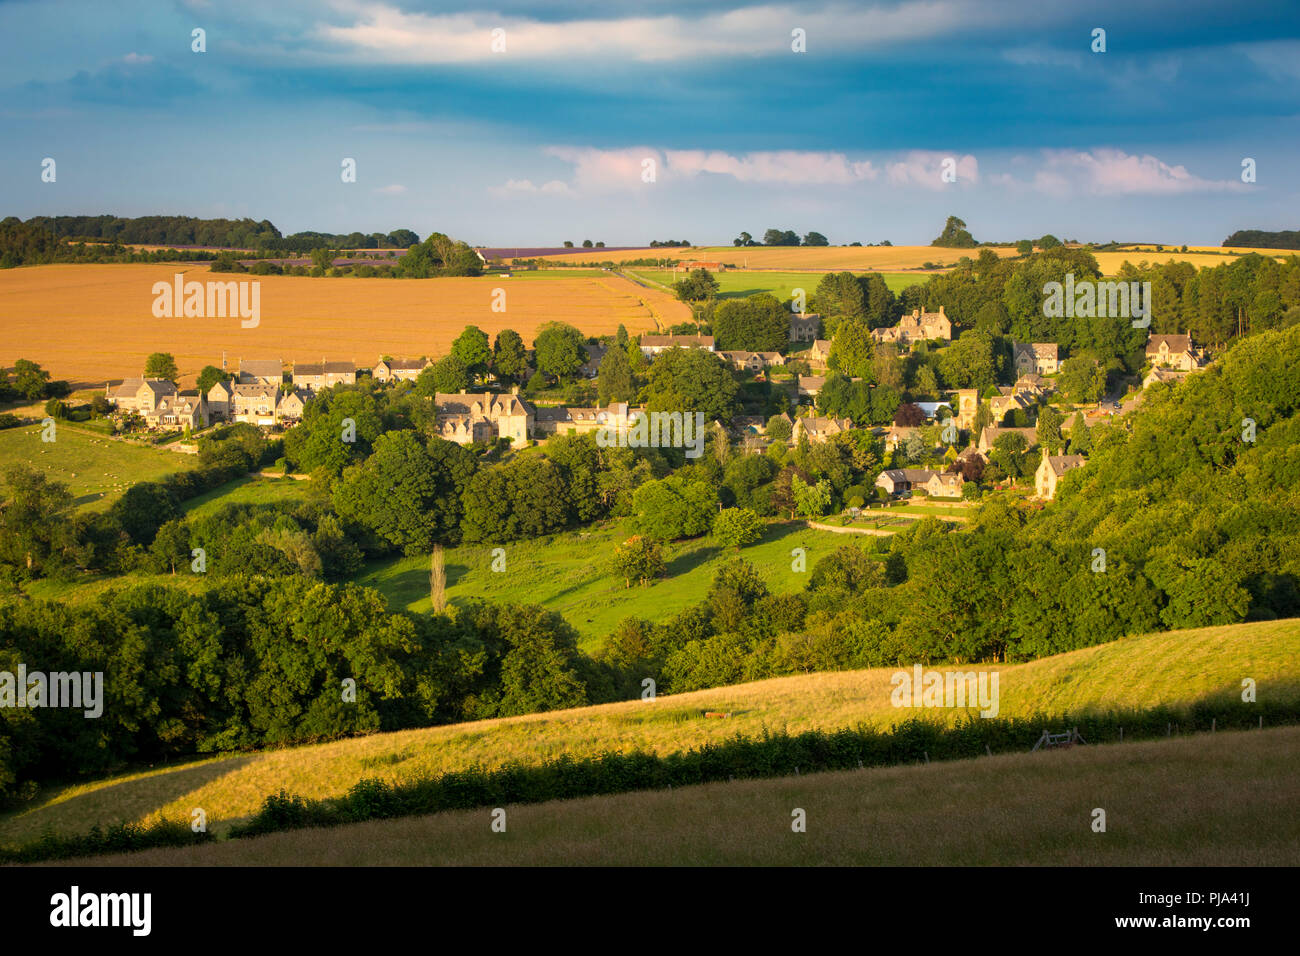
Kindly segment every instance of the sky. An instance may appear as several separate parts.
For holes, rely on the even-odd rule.
[[[635,3],[372,0],[116,0],[112,3],[0,0],[0,216],[83,214],[268,218],[284,232],[442,231],[476,245],[552,245],[591,238],[615,247],[678,238],[703,246],[774,228],[822,232],[833,243],[927,244],[957,214],[978,240],[1009,241],[1052,233],[1063,239],[1216,245],[1237,228],[1300,229],[1300,4],[1289,2],[968,2],[925,0],[744,4],[722,0],[641,0]],[[356,182],[343,182],[343,160],[355,160]],[[55,159],[55,182],[41,181],[46,158]],[[1254,182],[1243,182],[1244,161],[1253,160]],[[195,52],[194,30],[204,30],[204,52]]]

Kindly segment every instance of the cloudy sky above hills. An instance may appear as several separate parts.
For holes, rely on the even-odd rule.
[[[1300,16],[1292,3],[1098,2],[1090,5],[932,0],[886,3],[738,3],[652,0],[631,4],[369,2],[34,2],[1,0],[0,215],[117,213],[268,217],[283,230],[447,232],[477,244],[550,244],[587,238],[623,246],[672,237],[713,244],[772,227],[822,231],[834,242],[928,243],[950,212],[964,218],[977,238],[1012,239],[1052,232],[1064,238],[1217,243],[1236,228],[1300,228]],[[340,182],[342,159],[356,159],[357,183]],[[39,180],[44,157],[57,161],[57,183]],[[206,30],[206,53],[191,52],[194,28]],[[1256,160],[1257,182],[1240,180],[1245,158]],[[1094,28],[1106,30],[1106,53],[1092,52]],[[804,31],[806,52],[792,52],[794,30]],[[940,175],[949,158],[956,182]]]

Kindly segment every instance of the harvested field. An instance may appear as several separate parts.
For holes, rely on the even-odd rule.
[[[368,368],[382,352],[398,357],[441,356],[466,324],[476,324],[491,336],[504,327],[516,330],[529,344],[540,325],[553,320],[566,321],[589,335],[611,334],[622,324],[631,335],[690,319],[690,310],[667,294],[606,273],[540,282],[521,282],[491,276],[419,280],[230,275],[209,272],[206,266],[162,263],[34,266],[0,271],[0,364],[11,366],[20,357],[40,362],[57,379],[102,387],[105,381],[139,375],[146,355],[156,351],[172,352],[187,385],[207,363],[220,365],[223,349],[232,367],[243,357],[291,361],[350,360]],[[170,280],[179,271],[190,281],[260,281],[260,325],[244,330],[238,318],[154,318],[152,284]],[[494,288],[506,288],[506,312],[491,312]]]
[[[621,262],[644,259],[718,261],[738,268],[801,271],[831,270],[876,271],[920,270],[926,261],[951,267],[963,256],[977,257],[981,249],[957,249],[926,246],[851,247],[749,247],[653,248],[619,251],[589,249],[542,257],[557,264],[605,261]],[[1176,251],[1178,247],[1165,246],[1163,252],[1154,252],[1154,246],[1144,245],[1123,251],[1094,253],[1104,273],[1113,274],[1126,259],[1135,265],[1144,260],[1153,263],[1163,263],[1171,259],[1190,262],[1199,267],[1231,263],[1235,257],[1228,252],[1241,253],[1255,251],[1281,259],[1294,253],[1283,250],[1218,249],[1203,247],[1184,253]],[[1003,258],[1019,255],[1015,249],[999,247],[992,250]]]
[[[920,269],[926,261],[943,265],[955,264],[963,255],[978,255],[979,250],[951,249],[926,246],[852,247],[753,247],[741,248],[728,246],[703,248],[651,248],[620,251],[584,249],[565,254],[540,257],[557,264],[607,261],[620,262],[645,259],[716,261],[739,268],[802,271],[818,270],[895,271],[902,269]],[[1004,257],[1017,255],[1015,248],[997,248],[994,252]]]

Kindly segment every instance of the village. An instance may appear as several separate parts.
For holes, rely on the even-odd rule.
[[[1087,462],[1068,421],[1061,427],[1061,448],[1039,449],[1038,412],[1058,399],[1055,379],[1062,366],[1057,343],[1014,343],[1012,349],[1015,382],[980,391],[974,388],[953,389],[947,400],[908,402],[892,424],[869,426],[870,433],[883,444],[885,463],[874,482],[875,494],[886,501],[920,497],[960,501],[1000,450],[1015,454],[1041,452],[1032,476],[1033,497],[1052,501],[1061,477]],[[193,435],[219,423],[245,423],[280,431],[300,422],[310,401],[324,389],[353,385],[366,376],[382,384],[414,383],[435,364],[428,358],[395,358],[385,355],[367,369],[348,361],[286,362],[279,359],[240,358],[232,371],[205,391],[180,389],[169,379],[140,377],[107,384],[105,396],[121,428]],[[703,334],[642,334],[635,343],[648,363],[670,349],[694,349],[714,354],[738,376],[780,382],[789,392],[789,410],[774,416],[736,415],[729,424],[711,423],[747,451],[760,451],[774,439],[767,432],[776,421],[793,442],[820,443],[860,429],[851,419],[820,414],[816,406],[831,369],[831,340],[820,338],[821,315],[795,312],[789,319],[789,355],[778,351],[718,350],[714,336]],[[519,449],[558,434],[626,434],[647,411],[624,402],[580,406],[533,401],[514,386],[491,381],[474,390],[432,394],[438,437],[458,444],[487,446],[501,441]],[[1151,334],[1145,349],[1146,367],[1141,386],[1178,382],[1206,363],[1206,356],[1187,335]],[[906,351],[926,342],[940,346],[953,340],[953,324],[941,305],[936,313],[915,310],[896,325],[871,330],[872,342]],[[1140,391],[1124,404],[1100,401],[1083,415],[1084,427],[1131,410],[1141,399]],[[595,379],[611,342],[589,340],[577,378]],[[846,502],[853,514],[868,502]]]

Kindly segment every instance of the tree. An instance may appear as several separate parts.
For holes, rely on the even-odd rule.
[[[1078,355],[1067,359],[1061,364],[1058,381],[1065,396],[1073,403],[1091,403],[1099,401],[1105,392],[1106,374],[1097,359],[1083,355]]]
[[[516,331],[509,329],[503,329],[496,335],[492,361],[492,369],[499,378],[518,382],[523,377],[527,369],[525,348],[522,339]]]
[[[719,284],[717,280],[707,269],[699,268],[690,271],[685,278],[674,283],[674,291],[680,300],[686,302],[700,302],[715,298],[719,289]]]
[[[1016,247],[1018,254],[1022,256],[1027,256],[1033,253],[1033,242],[1027,239],[1023,239],[1017,242]]]
[[[536,606],[517,606],[505,604],[480,608],[472,617],[474,628],[488,646],[505,648],[500,667],[500,698],[485,707],[482,716],[510,716],[581,706],[588,703],[587,689],[579,675],[580,656],[577,650],[577,632],[559,615]]]
[[[1026,471],[1025,465],[1028,448],[1028,440],[1017,431],[998,436],[989,454],[989,460],[1013,481],[1023,476]]]
[[[144,378],[149,379],[161,379],[169,381],[175,384],[179,377],[179,373],[174,358],[171,353],[156,352],[149,355],[146,359],[144,367]]]
[[[632,579],[636,579],[643,588],[650,580],[663,574],[666,566],[663,556],[661,543],[656,538],[639,535],[635,535],[616,546],[611,562],[611,570],[616,576],[625,578],[625,587],[630,587]]]
[[[442,543],[435,543],[431,556],[430,582],[431,600],[431,605],[435,613],[442,613],[446,607],[446,581],[444,549]]]
[[[458,543],[462,491],[476,467],[473,453],[457,444],[434,438],[427,448],[411,430],[385,432],[374,442],[374,453],[360,465],[347,469],[333,490],[333,503],[340,517],[364,527],[384,543],[408,556],[428,553],[435,542]]]
[[[747,247],[755,244],[752,235],[747,232],[743,231],[738,235],[740,236],[733,240],[733,244],[738,247]]]
[[[1039,445],[1050,455],[1060,454],[1064,446],[1061,428],[1063,421],[1063,416],[1054,408],[1047,406],[1039,412],[1036,430],[1036,437]]]
[[[1035,243],[1039,249],[1046,251],[1058,248],[1062,245],[1061,241],[1056,237],[1050,234],[1046,234]]]
[[[71,526],[67,516],[73,504],[73,497],[66,484],[50,480],[42,473],[22,465],[12,465],[5,469],[2,480],[8,497],[0,505],[0,562],[39,575],[64,548],[71,544]]]
[[[584,239],[582,245],[583,248],[593,248],[593,241],[589,239]]]
[[[583,346],[584,340],[582,333],[572,326],[561,322],[549,322],[541,328],[534,342],[535,359],[538,370],[563,381],[569,380],[587,360],[588,356]]]
[[[830,483],[823,477],[814,486],[803,481],[799,476],[795,475],[791,481],[791,488],[797,512],[807,517],[821,517],[829,512],[832,502],[832,489]]]
[[[729,508],[720,511],[714,519],[713,534],[724,547],[733,547],[737,550],[761,539],[764,528],[764,521],[754,512],[746,508]]]
[[[633,496],[633,510],[635,523],[642,534],[665,541],[698,536],[709,531],[716,506],[716,492],[707,482],[689,479],[680,475],[671,475],[663,479],[649,481],[637,488]]]
[[[650,367],[646,396],[647,410],[652,411],[703,412],[706,421],[716,419],[726,423],[735,415],[738,386],[732,373],[716,354],[700,349],[677,348],[663,351]]]
[[[778,351],[789,343],[789,314],[776,297],[768,293],[760,293],[743,299],[728,299],[714,309],[712,325],[718,348],[723,350]]]
[[[803,246],[828,246],[829,242],[823,234],[814,231],[808,233],[803,240]]]
[[[767,420],[765,433],[770,439],[780,442],[790,441],[792,433],[792,424],[787,415],[779,414],[771,417]]]
[[[925,415],[922,409],[914,403],[905,403],[898,407],[893,418],[894,424],[901,427],[918,427],[925,421]]]
[[[957,217],[949,215],[942,233],[930,245],[934,247],[959,248],[972,248],[978,245],[966,227],[966,223]]]
[[[831,342],[828,364],[829,368],[843,372],[848,377],[871,378],[874,368],[874,343],[871,337],[869,328],[865,322],[852,320],[841,323]]]
[[[878,385],[886,386],[899,391],[903,387],[904,379],[903,363],[899,356],[897,346],[891,343],[883,343],[876,346],[873,342],[872,371],[871,379]]]
[[[475,326],[466,326],[452,345],[451,354],[464,366],[470,377],[477,377],[487,372],[491,354],[488,335]]]
[[[326,248],[314,248],[309,253],[315,267],[322,270],[328,270],[333,265],[334,255],[332,251]]]
[[[763,241],[766,246],[796,246],[800,245],[800,240],[797,234],[792,230],[767,229],[765,232]]]
[[[420,373],[417,387],[421,394],[458,393],[466,390],[470,382],[469,371],[463,362],[454,354],[449,354]]]
[[[14,366],[14,376],[13,387],[22,395],[30,400],[37,400],[47,396],[50,374],[37,363],[26,359],[16,359]]]
[[[1072,419],[1069,436],[1069,454],[1089,455],[1092,450],[1091,436],[1082,411],[1077,411]]]
[[[565,240],[562,245],[566,248],[574,248],[574,243],[569,240]]]
[[[199,392],[205,394],[217,383],[229,380],[234,376],[212,365],[206,365],[199,374],[196,386]]]
[[[638,391],[626,351],[615,346],[608,349],[602,359],[598,371],[598,402],[602,405],[607,405],[612,402],[633,402]]]
[[[885,577],[881,564],[860,548],[852,545],[844,545],[817,561],[810,574],[808,585],[809,591],[826,590],[836,590],[855,596],[869,588],[885,586]]]

